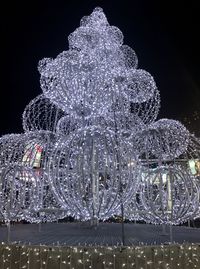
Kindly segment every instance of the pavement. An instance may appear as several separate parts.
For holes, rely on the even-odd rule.
[[[104,246],[113,246],[122,245],[122,225],[119,223],[100,223],[98,227],[95,228],[85,224],[75,223],[44,223],[40,226],[37,224],[16,224],[11,225],[10,240],[11,242],[35,245],[48,245],[87,246]],[[154,244],[158,245],[163,244],[168,244],[170,241],[170,236],[169,227],[166,227],[166,234],[164,234],[160,225],[125,223],[124,226],[124,230],[125,238],[124,236],[125,245],[132,246],[143,244],[151,245]],[[200,243],[200,228],[196,228],[181,226],[173,226],[172,231],[172,242],[179,243]],[[0,242],[7,242],[7,227],[3,226],[0,226]]]

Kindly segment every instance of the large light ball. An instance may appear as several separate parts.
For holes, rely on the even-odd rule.
[[[0,212],[5,222],[20,220],[22,219],[26,211],[37,210],[40,205],[40,200],[41,196],[39,195],[41,187],[41,183],[38,178],[37,172],[30,168],[18,165],[11,165],[9,166],[0,167],[0,175],[1,179],[0,186]]]
[[[40,204],[41,205],[36,208],[31,210],[27,209],[28,210],[24,211],[23,218],[24,219],[29,222],[33,223],[48,222],[53,222],[59,220],[57,219],[62,219],[69,215],[67,211],[62,209],[60,205],[57,201],[53,193],[49,184],[48,173],[47,175],[46,171],[42,171],[37,177],[39,181],[44,183],[41,185],[40,194],[41,192]]]
[[[55,104],[51,103],[50,99],[47,98],[42,94],[30,101],[30,102],[26,107],[23,113],[23,128],[25,132],[35,131],[39,131],[42,130],[55,132],[56,126],[60,118],[64,116],[65,115],[63,111],[56,106]]]
[[[94,114],[103,114],[109,105],[111,98],[111,90],[108,86],[107,76],[105,64],[99,62],[96,58],[89,54],[85,54],[75,51],[68,51],[68,54],[59,55],[57,58],[48,63],[42,68],[40,68],[41,77],[40,82],[44,95],[60,108],[67,113],[75,113],[81,116],[88,116]]]
[[[53,192],[61,205],[67,208],[71,208],[71,213],[75,218],[86,219],[94,219],[92,218],[105,219],[114,215],[120,204],[132,196],[137,184],[137,165],[134,157],[134,153],[130,144],[116,137],[114,132],[95,126],[90,126],[78,130],[67,139],[61,138],[57,143],[54,151],[51,157],[49,169],[49,173]]]
[[[141,182],[138,189],[139,196],[136,202],[137,207],[139,211],[140,215],[145,221],[150,222],[156,224],[178,224],[184,222],[193,217],[196,213],[198,209],[199,199],[199,191],[197,186],[197,182],[189,171],[186,163],[178,163],[174,165],[170,165],[158,166],[154,168],[149,168],[145,170],[142,174]]]
[[[173,160],[178,157],[185,152],[186,152],[189,140],[189,133],[187,129],[179,122],[175,120],[165,119],[161,119],[144,128],[135,135],[134,133],[132,139],[135,148],[141,158],[151,159],[154,158],[161,160]]]

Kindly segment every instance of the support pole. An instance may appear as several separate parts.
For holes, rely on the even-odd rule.
[[[42,231],[41,222],[39,222],[38,225],[38,232],[41,232]]]
[[[166,228],[166,224],[162,224],[162,234],[163,236],[167,235]]]
[[[170,243],[172,243],[173,239],[173,233],[172,226],[171,223],[169,229],[170,227]]]
[[[121,224],[122,231],[121,229],[122,233],[122,244],[124,247],[125,243],[125,239],[124,224],[124,209],[123,202],[121,202],[121,208],[122,222],[121,221],[122,225]]]
[[[10,221],[8,221],[7,224],[7,242],[9,245],[10,241]]]

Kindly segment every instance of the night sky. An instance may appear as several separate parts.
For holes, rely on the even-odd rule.
[[[37,67],[38,61],[45,57],[55,57],[61,52],[68,49],[67,36],[79,26],[80,19],[85,15],[89,15],[97,5],[103,8],[110,24],[118,27],[124,33],[124,42],[135,50],[139,60],[139,68],[144,69],[153,75],[161,95],[161,107],[159,118],[169,118],[181,120],[192,133],[200,137],[200,77],[199,28],[199,10],[193,1],[167,1],[133,1],[112,1],[107,0],[101,1],[68,1],[49,1],[27,1],[27,6],[19,1],[6,1],[5,7],[1,7],[1,43],[2,47],[1,52],[1,89],[0,94],[1,124],[0,128],[1,134],[22,132],[21,116],[26,105],[41,92]]]

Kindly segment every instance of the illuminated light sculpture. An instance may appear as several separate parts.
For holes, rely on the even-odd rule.
[[[3,219],[6,223],[23,219],[24,215],[26,211],[36,210],[38,203],[40,203],[39,199],[40,183],[37,175],[34,170],[27,167],[16,165],[11,165],[1,169],[0,174],[1,178],[0,191],[0,212]]]
[[[56,126],[56,133],[61,136],[63,135],[64,136],[69,135],[75,131],[82,127],[82,121],[80,121],[80,119],[69,115],[65,115],[67,116],[61,117]]]
[[[7,226],[7,238],[8,244],[10,241],[10,221],[19,221],[23,219],[26,214],[26,212],[30,212],[34,210],[38,210],[40,203],[40,195],[41,183],[38,179],[38,176],[34,170],[27,167],[12,164],[13,165],[8,165],[0,168],[0,217],[1,221],[4,221]]]
[[[195,216],[197,214],[199,205],[199,184],[188,168],[188,158],[186,154],[189,148],[192,155],[191,142],[191,136],[185,127],[180,122],[167,119],[162,119],[147,126],[141,131],[132,136],[133,141],[135,148],[139,155],[143,166],[140,183],[136,195],[128,206],[126,215],[131,217],[131,213],[136,218],[140,217],[145,221],[157,224],[176,224],[181,223]],[[194,149],[197,148],[195,144]]]
[[[121,212],[123,207],[129,209],[123,213],[130,219],[141,218],[148,222],[178,224],[197,214],[198,202],[198,184],[197,176],[191,174],[183,156],[189,155],[191,148],[192,156],[189,160],[200,157],[193,148],[198,150],[197,144],[193,142],[187,129],[178,121],[166,119],[156,120],[160,106],[160,96],[153,77],[146,71],[138,68],[138,60],[134,51],[128,46],[123,44],[123,34],[116,26],[110,26],[101,8],[95,8],[91,15],[81,19],[80,27],[68,36],[69,50],[61,53],[54,59],[46,58],[40,61],[38,67],[43,94],[39,95],[28,104],[23,114],[23,127],[26,134],[5,136],[0,139],[0,167],[3,178],[0,183],[4,182],[17,184],[16,175],[20,173],[24,176],[24,183],[36,177],[28,191],[32,192],[34,184],[38,184],[33,199],[22,214],[24,218],[35,222],[55,220],[68,214],[82,220],[95,219],[105,219]],[[184,159],[180,165],[176,159]],[[0,200],[2,207],[5,200]],[[16,197],[13,205],[18,202]]]
[[[54,195],[49,184],[49,181],[46,175],[46,173],[43,173],[43,176],[41,173],[39,178],[40,182],[42,179],[43,183],[41,190],[40,189],[41,194],[40,205],[38,208],[34,208],[33,210],[27,210],[23,212],[23,219],[32,223],[36,223],[49,222],[57,221],[58,219],[62,219],[69,215],[68,211],[61,208],[60,204],[58,204],[57,200],[56,200]]]
[[[86,117],[93,114],[98,115],[105,115],[105,113],[110,111],[117,102],[122,106],[122,102],[126,103],[126,107],[127,113],[130,112],[130,101],[137,104],[135,109],[139,110],[139,105],[148,101],[158,95],[156,86],[152,76],[146,71],[137,69],[137,58],[134,51],[123,43],[123,35],[117,27],[109,25],[105,16],[101,8],[96,8],[90,16],[85,21],[85,17],[81,22],[81,26],[69,35],[69,50],[60,54],[54,59],[45,58],[39,62],[39,71],[41,75],[41,87],[46,97],[66,112]],[[159,98],[156,98],[157,104],[154,99],[153,107],[159,107]],[[155,108],[155,114],[159,111]]]
[[[195,135],[190,135],[189,139],[189,143],[187,149],[187,150],[181,157],[182,159],[187,161],[189,171],[193,176],[194,180],[198,186],[199,192],[200,194],[200,139],[194,136]],[[198,210],[194,216],[193,218],[199,218],[200,216],[200,196],[199,199],[199,203],[197,204]]]
[[[26,151],[26,135],[22,134],[20,135],[15,134],[7,135],[0,138],[0,150],[1,154],[0,163],[0,214],[3,221],[7,224],[8,228],[7,239],[9,243],[10,237],[10,221],[15,221],[23,219],[25,212],[34,210],[38,210],[40,205],[41,193],[42,182],[39,180],[37,170],[34,170],[33,167],[34,162],[30,161],[30,157],[23,161],[24,154],[27,156]]]
[[[133,166],[128,165],[133,159],[134,153],[130,144],[123,142],[121,139],[119,143],[116,142],[115,133],[110,130],[104,130],[100,127],[96,126],[81,128],[66,139],[65,136],[59,140],[56,145],[50,161],[49,172],[51,183],[53,190],[61,205],[65,207],[71,208],[71,215],[82,220],[93,219],[105,219],[115,214],[116,209],[121,206],[121,201],[124,201],[131,197],[137,185],[137,175],[139,172],[137,165]]]
[[[74,31],[69,37],[69,50],[60,54],[54,59],[45,58],[39,62],[38,69],[41,75],[41,87],[45,96],[64,111],[67,115],[59,119],[56,130],[60,137],[56,145],[49,164],[49,172],[52,188],[59,202],[63,206],[72,207],[71,214],[77,217],[88,219],[93,218],[107,218],[115,213],[115,209],[120,205],[120,185],[124,183],[123,198],[124,202],[133,192],[137,185],[136,167],[128,166],[128,163],[136,160],[132,146],[128,141],[128,137],[146,124],[154,121],[158,113],[160,100],[158,91],[153,78],[147,71],[136,69],[138,61],[135,52],[123,43],[123,35],[117,27],[109,25],[101,8],[96,8],[91,15],[81,20],[81,26]],[[121,167],[116,163],[122,162]]]
[[[63,111],[50,102],[51,101],[42,94],[30,101],[30,102],[26,107],[23,113],[22,120],[23,118],[23,128],[25,132],[35,131],[39,131],[43,130],[55,132],[56,127],[59,120],[59,119],[65,115]]]
[[[4,167],[14,163],[14,164],[18,163],[16,164],[22,163],[22,159],[24,154],[24,143],[21,143],[21,140],[22,142],[24,136],[21,134],[7,134],[9,135],[5,135],[0,138],[0,153],[1,151],[0,166],[3,167]]]
[[[178,163],[180,164],[164,165],[158,166],[154,168],[149,168],[145,170],[142,174],[142,178],[141,183],[139,187],[139,196],[137,202],[137,206],[141,216],[145,221],[150,222],[156,224],[178,224],[184,222],[193,217],[195,212],[197,212],[197,206],[199,202],[199,198],[198,187],[193,177],[187,170],[184,163]]]
[[[31,169],[36,168],[40,168],[41,164],[41,160],[42,156],[43,146],[46,147],[48,141],[44,141],[46,142],[45,146],[41,144],[41,137],[39,140],[40,133],[31,133],[31,132],[27,134],[15,134],[5,135],[0,138],[0,150],[1,154],[0,163],[0,167],[4,168],[7,166],[16,165],[28,167]]]
[[[16,134],[6,135],[0,138],[0,146],[1,156],[0,160],[1,180],[1,194],[0,198],[1,210],[0,210],[5,221],[20,219],[28,219],[29,221],[33,221],[32,215],[42,208],[46,208],[50,201],[52,207],[52,202],[46,194],[46,188],[49,188],[49,184],[45,178],[46,174],[45,166],[48,160],[48,156],[54,142],[55,137],[52,132],[42,131],[35,132],[29,132],[25,134]]]
[[[57,140],[56,135],[52,132],[48,131],[44,131],[40,130],[42,131],[29,132],[24,135],[27,137],[27,141],[25,149],[26,150],[22,160],[24,166],[30,165],[34,169],[37,176],[37,180],[39,180],[41,184],[40,188],[37,195],[40,197],[36,207],[33,209],[24,211],[23,218],[24,219],[30,222],[38,222],[36,223],[45,222],[49,222],[54,221],[60,218],[60,219],[65,217],[67,213],[61,209],[60,205],[57,202],[52,192],[48,177],[47,170],[48,165],[49,157],[53,149],[54,145]]]
[[[140,131],[133,135],[132,139],[136,150],[141,157],[147,160],[154,158],[158,159],[158,162],[173,160],[178,157],[185,152],[186,152],[189,141],[189,131],[179,122],[174,120],[168,119],[161,119],[151,124],[146,126]]]

